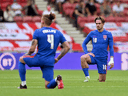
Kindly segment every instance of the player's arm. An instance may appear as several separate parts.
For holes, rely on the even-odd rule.
[[[87,46],[86,46],[91,39],[91,35],[90,37],[91,33],[89,33],[85,39],[82,45],[82,47],[84,51],[85,55],[86,54],[88,53],[87,48]]]
[[[113,42],[113,38],[111,33],[109,39],[109,43],[110,55],[110,60],[108,64],[110,67],[110,69],[114,67],[114,53]]]
[[[35,51],[36,47],[37,43],[38,45],[38,40],[37,39],[33,39],[32,42],[31,46],[27,54],[25,55],[30,55]]]
[[[67,41],[66,41],[63,43],[62,44],[63,47],[61,53],[59,55],[55,60],[55,63],[59,62],[57,61],[59,60],[69,51],[70,47]]]
[[[30,48],[27,54],[28,55],[30,55],[35,51],[36,47],[37,43],[38,45],[38,30],[35,30],[34,34],[33,35],[32,43]]]

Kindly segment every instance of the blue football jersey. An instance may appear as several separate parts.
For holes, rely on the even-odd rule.
[[[62,33],[59,31],[50,27],[42,27],[42,28],[35,30],[34,34],[33,35],[33,39],[37,39],[38,41],[38,51],[37,56],[38,54],[40,58],[47,60],[47,62],[50,62],[51,59],[51,63],[54,61],[55,53],[60,42],[62,45],[62,43],[66,41],[66,40]]]
[[[108,31],[104,29],[103,32],[99,32],[98,30],[91,31],[87,36],[82,45],[83,49],[86,55],[88,53],[86,44],[91,40],[92,40],[92,44],[93,48],[91,52],[96,56],[94,57],[107,57],[108,56],[108,52],[107,49],[109,44],[110,52],[110,56],[113,56],[114,52],[113,45],[113,38],[111,32],[108,32]]]

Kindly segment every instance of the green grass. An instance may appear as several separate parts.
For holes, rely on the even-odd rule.
[[[90,82],[88,82],[84,83],[84,75],[82,71],[80,70],[55,70],[55,77],[60,74],[61,76],[62,74],[64,85],[64,89],[56,89],[58,88],[52,89],[45,89],[44,84],[44,79],[40,78],[42,77],[42,74],[40,70],[27,70],[27,75],[26,73],[27,79],[27,84],[28,88],[27,90],[23,89],[24,90],[17,89],[17,88],[21,82],[19,77],[18,70],[14,70],[12,71],[8,70],[2,71],[0,69],[0,96],[128,96],[128,71],[111,70],[111,71],[109,70],[107,74],[107,79],[105,83],[101,82],[98,82],[98,74],[96,70],[89,70],[91,79]]]

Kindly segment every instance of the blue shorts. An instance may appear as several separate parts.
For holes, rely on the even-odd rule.
[[[89,55],[91,59],[91,61],[90,65],[93,64],[97,64],[98,72],[98,73],[102,74],[106,74],[107,66],[107,57],[94,57],[90,55]]]
[[[40,62],[39,57],[40,56],[35,55],[37,56],[24,56],[23,60],[24,60],[26,64],[30,67],[40,67],[42,71],[43,75],[43,78],[47,81],[51,81],[53,79],[54,73],[53,71],[54,67],[55,66],[50,66],[46,64],[42,64],[42,62]]]

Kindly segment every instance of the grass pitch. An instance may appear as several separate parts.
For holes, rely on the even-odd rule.
[[[59,88],[51,89],[45,89],[44,84],[44,79],[42,79],[42,74],[40,70],[27,70],[27,75],[26,73],[27,81],[26,79],[27,83],[28,89],[17,89],[17,88],[21,82],[19,76],[18,70],[14,70],[12,71],[8,70],[2,71],[0,69],[0,96],[128,96],[128,71],[112,70],[108,70],[107,77],[107,79],[105,83],[98,82],[98,75],[97,70],[91,70],[89,71],[91,79],[90,82],[88,82],[84,83],[84,75],[82,71],[83,70],[55,70],[54,74],[55,77],[60,74],[62,76],[64,84],[64,89],[57,89]]]

